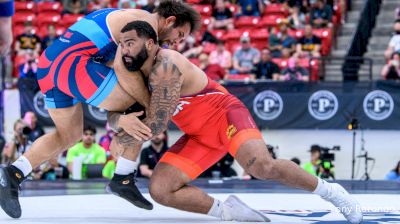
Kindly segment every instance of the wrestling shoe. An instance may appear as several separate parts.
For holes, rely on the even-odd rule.
[[[136,170],[135,172],[128,175],[122,175],[114,174],[114,176],[106,188],[106,191],[113,194],[125,199],[133,204],[138,207],[141,208],[148,210],[152,210],[153,209],[153,205],[146,199],[143,196],[137,187],[135,183],[136,181],[135,176]]]
[[[334,183],[329,185],[330,188],[328,194],[322,198],[329,202],[331,202],[344,216],[348,221],[354,224],[356,224],[361,223],[363,219],[363,215],[360,203],[344,189],[341,185]]]
[[[7,215],[13,218],[21,218],[21,209],[18,196],[19,196],[19,187],[20,183],[24,180],[23,173],[17,168],[13,166],[6,167],[0,167],[0,203],[1,207]]]
[[[230,221],[251,222],[270,222],[270,219],[269,219],[260,212],[251,208],[234,195],[230,195],[227,199],[222,205],[223,206],[222,217],[221,219],[224,221]]]

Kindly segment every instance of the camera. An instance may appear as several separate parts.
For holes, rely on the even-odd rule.
[[[26,136],[30,135],[30,134],[32,131],[32,129],[27,126],[26,126],[22,128],[22,135]]]
[[[335,155],[334,153],[330,153],[330,151],[340,151],[340,146],[333,146],[333,148],[321,147],[320,148],[321,152],[321,156],[320,157],[321,161],[329,161],[331,162],[335,160]]]

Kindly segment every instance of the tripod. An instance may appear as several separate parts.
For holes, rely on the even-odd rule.
[[[368,151],[366,151],[364,145],[365,145],[365,141],[364,136],[362,131],[361,134],[361,152],[364,152],[364,154],[360,154],[357,158],[364,158],[364,165],[365,165],[363,177],[362,175],[361,180],[365,180],[366,181],[370,180],[370,177],[368,171],[368,161],[373,161],[375,164],[375,159],[370,157],[368,157]]]

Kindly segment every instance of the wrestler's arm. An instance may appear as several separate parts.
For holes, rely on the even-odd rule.
[[[174,51],[164,50],[164,52],[157,57],[157,60],[150,73],[149,78],[149,83],[151,91],[150,104],[146,119],[144,120],[144,124],[150,128],[153,136],[155,136],[163,132],[167,129],[169,120],[174,112],[178,103],[183,79],[182,73],[174,61],[178,61],[182,55]],[[125,133],[118,137],[119,144],[137,144],[137,140]]]
[[[4,56],[9,52],[12,41],[12,29],[11,27],[12,23],[12,19],[11,17],[14,13],[14,1],[12,0],[0,0],[0,56]]]

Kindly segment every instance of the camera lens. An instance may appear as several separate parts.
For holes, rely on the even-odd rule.
[[[22,130],[22,134],[25,135],[29,135],[32,131],[29,127],[24,127]]]

